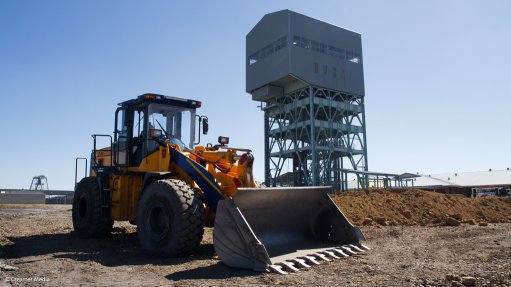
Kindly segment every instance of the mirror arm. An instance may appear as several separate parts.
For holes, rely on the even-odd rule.
[[[206,122],[208,121],[208,118],[205,116],[196,115],[196,116],[198,119],[199,124],[198,131],[198,141],[194,143],[194,145],[198,145],[200,143],[201,131],[203,120]],[[206,134],[205,132],[204,134]]]
[[[202,117],[198,115],[195,116],[197,117],[199,122],[198,133],[198,141],[193,143],[195,144],[193,145],[198,145],[200,142],[201,131],[201,127]]]

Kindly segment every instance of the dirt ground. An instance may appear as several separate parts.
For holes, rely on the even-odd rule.
[[[72,232],[71,205],[13,206],[0,206],[0,263],[10,265],[0,272],[0,286],[221,286],[461,286],[462,277],[474,277],[476,286],[511,286],[511,223],[500,222],[511,222],[511,203],[509,199],[472,199],[426,193],[421,195],[376,191],[341,195],[333,197],[346,215],[354,222],[368,225],[361,227],[367,238],[365,244],[373,249],[365,254],[328,262],[297,273],[282,275],[231,269],[220,262],[214,252],[211,229],[207,229],[200,247],[194,256],[183,258],[165,258],[148,255],[139,247],[134,226],[127,223],[115,223],[113,235],[105,239],[80,239]],[[448,217],[458,217],[460,222],[468,222],[455,226],[444,226]],[[6,270],[9,266],[18,268],[11,271]],[[471,280],[465,278],[464,284]]]

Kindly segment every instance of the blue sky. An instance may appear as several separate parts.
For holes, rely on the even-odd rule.
[[[74,184],[74,158],[90,154],[93,133],[112,133],[113,117],[117,103],[147,92],[203,100],[200,113],[209,116],[210,131],[205,141],[215,142],[218,135],[230,136],[232,146],[252,148],[256,157],[255,178],[263,181],[263,114],[245,91],[245,36],[264,14],[283,9],[289,9],[361,33],[362,37],[366,94],[366,111],[369,169],[373,171],[432,173],[510,168],[511,82],[510,78],[511,56],[511,2],[507,1],[188,1],[13,1],[0,1],[0,127],[3,132],[0,143],[0,188],[28,188],[33,175],[46,174],[51,189],[72,189]]]

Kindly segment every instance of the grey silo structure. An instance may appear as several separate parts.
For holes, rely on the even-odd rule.
[[[361,38],[360,34],[306,16],[289,10],[283,10],[265,15],[246,36],[246,91],[252,95],[252,99],[261,103],[261,107],[264,112],[265,129],[265,182],[267,186],[287,185],[292,186],[305,186],[332,185],[336,191],[347,189],[347,177],[351,170],[364,171],[368,170],[364,98],[364,83]]]

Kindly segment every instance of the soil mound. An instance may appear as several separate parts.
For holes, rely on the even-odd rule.
[[[426,226],[443,225],[456,226],[463,223],[484,225],[488,223],[511,223],[511,198],[488,197],[470,198],[459,195],[450,195],[420,190],[392,190],[370,190],[339,193],[331,197],[352,223],[358,225],[421,225]]]

